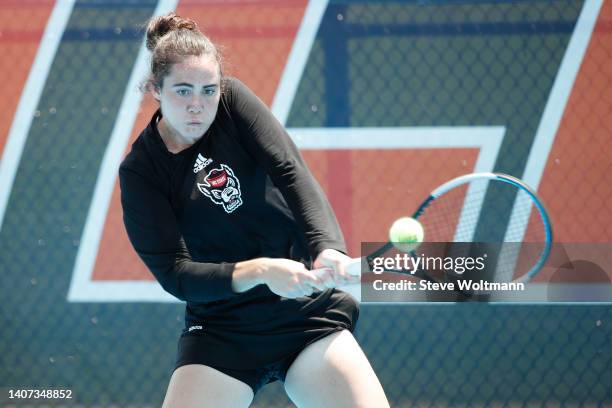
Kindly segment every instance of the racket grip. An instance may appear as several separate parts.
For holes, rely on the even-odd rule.
[[[353,258],[346,266],[346,270],[349,275],[356,276],[361,276],[362,271],[361,270],[361,264],[362,258]]]

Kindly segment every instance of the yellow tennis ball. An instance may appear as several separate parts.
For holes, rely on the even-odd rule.
[[[424,239],[424,230],[420,222],[413,218],[409,217],[402,217],[395,221],[390,228],[389,233],[389,239],[397,249],[403,252],[409,252],[415,250]]]

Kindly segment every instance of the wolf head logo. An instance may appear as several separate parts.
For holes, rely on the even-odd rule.
[[[243,202],[241,197],[240,182],[234,174],[231,168],[224,164],[221,164],[221,168],[215,168],[209,171],[202,183],[197,183],[198,188],[203,194],[211,199],[215,204],[222,205],[226,212],[230,213],[237,209]]]

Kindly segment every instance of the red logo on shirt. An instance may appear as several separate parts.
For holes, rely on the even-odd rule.
[[[223,170],[219,170],[215,169],[206,177],[206,181],[213,187],[216,188],[223,187],[227,182],[228,177],[226,172]]]

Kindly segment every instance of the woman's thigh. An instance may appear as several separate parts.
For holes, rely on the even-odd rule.
[[[383,389],[367,358],[350,332],[346,330],[325,337],[310,345],[301,352],[288,370],[285,381],[285,388],[288,395],[299,408],[315,407],[374,407],[381,408],[389,406]]]
[[[197,364],[191,364],[178,367],[172,375],[162,408],[229,407],[248,407],[253,398],[253,391],[248,385],[236,379],[208,366]]]

